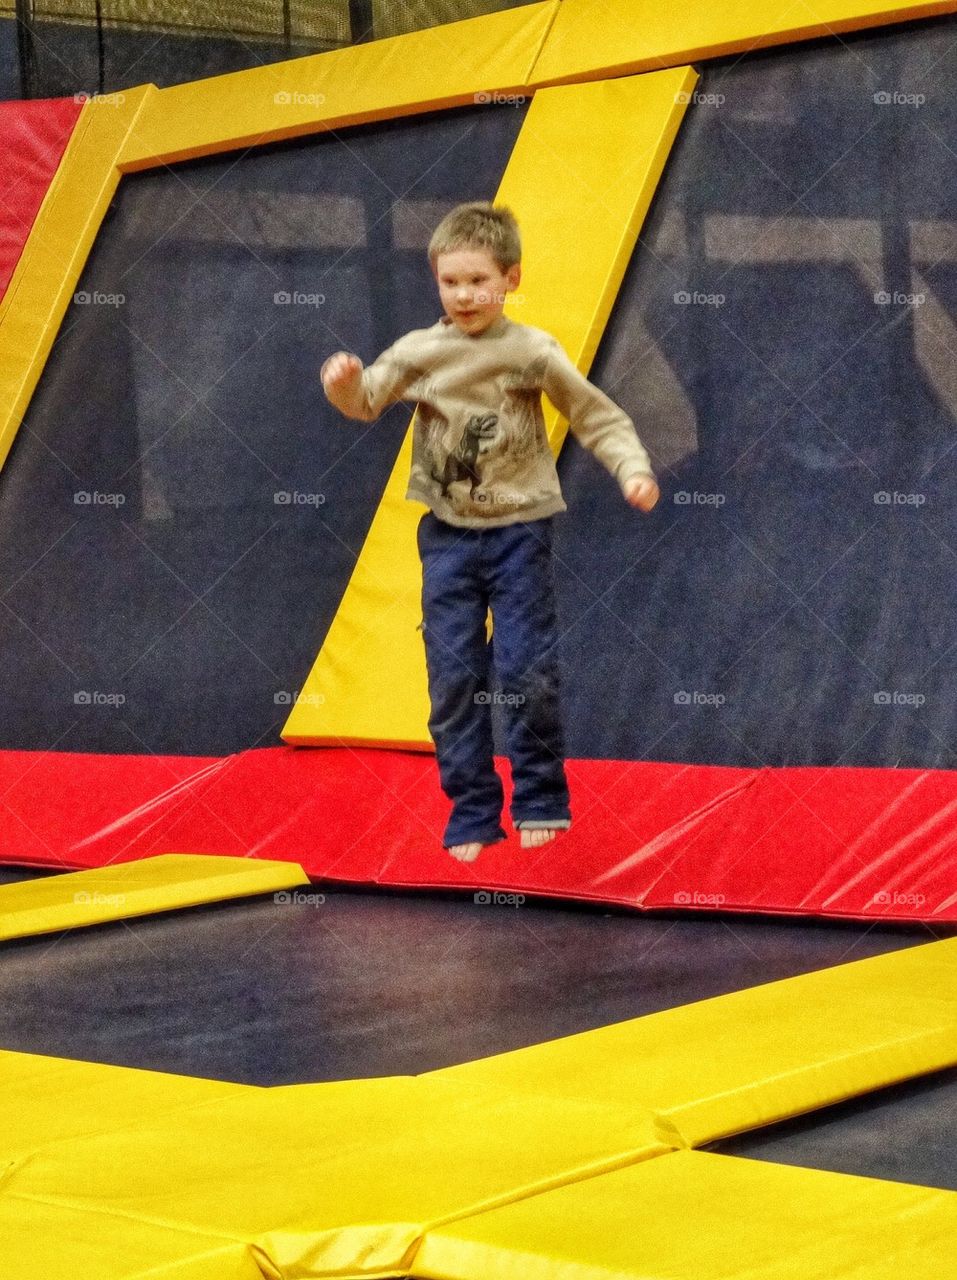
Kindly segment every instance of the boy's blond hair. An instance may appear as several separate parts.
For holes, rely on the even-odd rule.
[[[488,251],[503,273],[521,261],[521,243],[518,223],[512,211],[505,205],[477,201],[460,204],[442,219],[432,235],[428,249],[429,260],[434,272],[438,255],[464,249],[483,249]]]

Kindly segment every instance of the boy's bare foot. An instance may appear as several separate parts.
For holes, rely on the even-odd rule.
[[[482,849],[482,844],[478,842],[472,842],[464,844],[449,846],[448,851],[453,857],[462,862],[471,862],[475,861]]]
[[[557,833],[557,829],[542,828],[520,829],[520,844],[522,848],[539,847],[554,839]]]

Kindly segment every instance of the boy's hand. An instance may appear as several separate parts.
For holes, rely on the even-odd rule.
[[[625,481],[624,494],[629,504],[646,512],[650,511],[656,504],[660,496],[660,491],[657,483],[651,475],[636,474]]]
[[[348,353],[339,351],[332,356],[324,363],[321,372],[321,378],[323,386],[326,390],[346,389],[360,377],[363,369],[362,362],[356,357]]]

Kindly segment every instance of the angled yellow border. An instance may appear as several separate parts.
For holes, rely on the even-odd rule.
[[[147,98],[157,91],[148,85],[108,99],[85,103],[0,305],[0,467],[4,463],[47,358],[89,252],[121,176],[115,161]]]
[[[89,870],[0,885],[0,941],[88,926],[160,912],[279,891],[287,891],[310,883],[302,868],[294,863],[253,858],[183,854],[167,854]]]
[[[496,196],[515,211],[523,232],[523,274],[520,292],[507,300],[506,311],[514,320],[553,332],[582,372],[591,364],[698,74],[680,67],[648,75],[545,89],[535,93]],[[292,744],[386,745],[432,751],[428,727],[428,691],[421,633],[421,581],[415,530],[424,508],[405,499],[413,434],[410,426],[345,593],[315,663],[281,734]],[[567,425],[550,405],[545,421],[554,453],[561,448]]]
[[[78,1243],[113,1263],[97,1277],[161,1277],[162,1237],[144,1240],[139,1270],[126,1270],[142,1224],[252,1247],[265,1275],[303,1278],[405,1275],[441,1280],[547,1280],[566,1274],[586,1278],[744,1276],[775,1280],[950,1275],[957,1193],[680,1149],[653,1132],[654,1114],[709,1117],[695,1128],[690,1147],[870,1091],[957,1061],[957,1015],[951,995],[957,964],[957,938],[850,962],[418,1077],[392,1077],[258,1089],[0,1052],[0,1256],[17,1256],[19,1280],[49,1280],[60,1260],[48,1232],[71,1229],[78,1209],[86,1220]],[[172,1273],[197,1280],[229,1273],[213,1269]],[[34,1223],[36,1249],[17,1223]],[[23,1216],[3,1215],[13,1200]]]
[[[606,78],[780,43],[957,11],[957,0],[889,4],[866,0],[780,0],[773,6],[730,0],[718,5],[663,7],[654,0],[602,4],[597,14],[592,0],[544,0],[535,4],[370,43],[159,90],[148,84],[89,103],[82,113],[0,307],[0,468],[6,459],[111,196],[122,173],[280,139],[475,102],[481,94],[525,92],[568,81]]]
[[[921,1280],[953,1274],[953,1238],[957,1225],[957,1193],[898,1182],[697,1151],[683,1151],[588,1179],[429,1231],[408,1270],[416,1280],[681,1280],[828,1280],[848,1276],[858,1280]]]
[[[531,87],[640,72],[856,30],[956,12],[957,0],[899,0],[895,3],[881,3],[876,0],[723,0],[719,3],[664,4],[659,0],[621,0],[617,4],[590,0],[563,0],[531,79]]]
[[[121,169],[129,171],[241,147],[259,145],[331,129],[475,103],[493,92],[520,93],[527,87],[533,66],[560,7],[560,0],[547,1],[369,43],[184,84],[159,91],[117,160]]]
[[[525,86],[560,1],[546,2],[394,38],[159,90],[149,84],[86,103],[0,306],[0,467],[7,457],[105,213],[123,172],[323,131],[482,101],[493,92],[512,92]]]

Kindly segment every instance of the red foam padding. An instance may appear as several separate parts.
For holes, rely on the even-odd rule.
[[[223,758],[0,752],[0,862],[78,869],[175,851],[295,860],[316,880],[537,895],[639,907],[771,912],[904,921],[957,922],[957,771],[841,767],[765,769],[645,762],[572,760],[568,765],[574,825],[544,849],[522,850],[514,834],[467,866],[452,860],[439,843],[449,805],[440,791],[434,756],[386,750],[281,747],[247,751]],[[499,761],[508,796],[508,762]]]
[[[83,105],[82,101],[58,98],[0,103],[0,298],[6,290],[51,180],[54,175]]]

